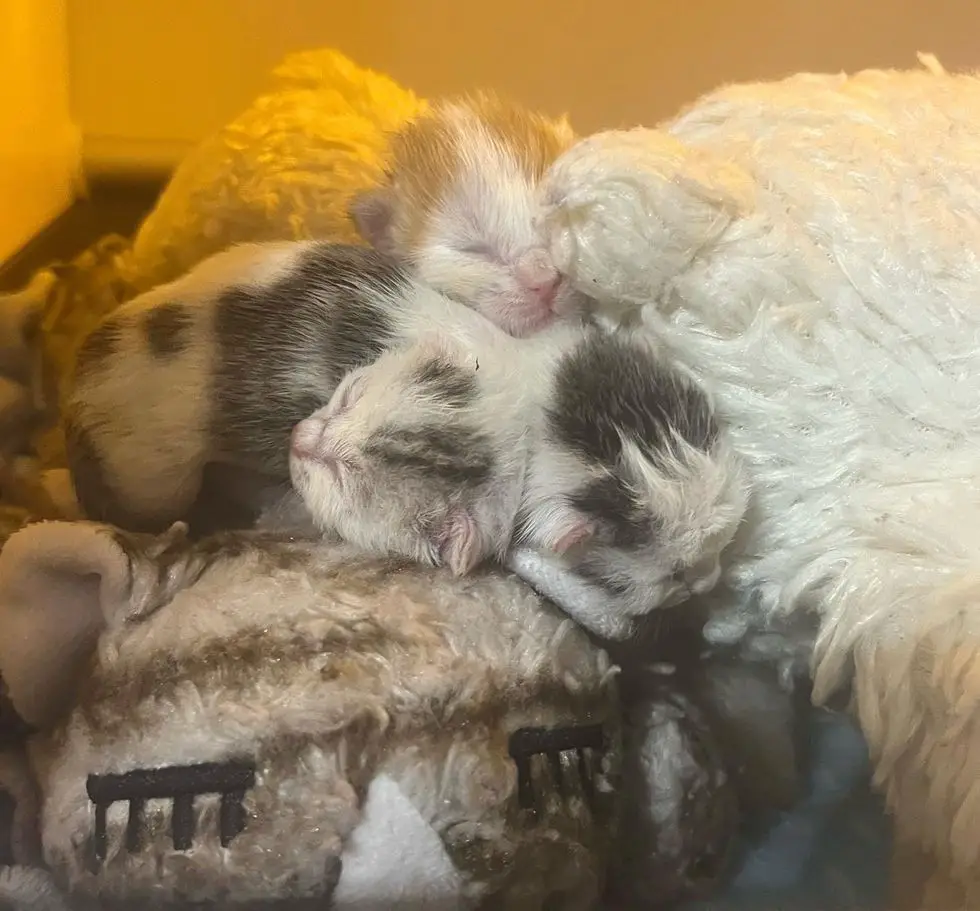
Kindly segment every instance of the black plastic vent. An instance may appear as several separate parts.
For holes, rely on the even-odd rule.
[[[575,725],[552,728],[535,727],[519,729],[512,734],[509,741],[509,753],[517,768],[518,780],[518,803],[524,809],[535,809],[537,800],[532,772],[532,760],[534,756],[545,755],[551,770],[551,779],[561,796],[567,796],[567,786],[561,753],[573,752],[578,776],[587,799],[591,801],[594,796],[594,778],[596,765],[589,753],[600,755],[607,749],[602,724]]]
[[[194,799],[205,794],[220,794],[219,834],[222,846],[226,846],[245,828],[246,814],[242,803],[246,793],[255,783],[255,765],[249,762],[232,761],[223,763],[209,763],[136,770],[120,774],[90,775],[87,780],[87,793],[95,808],[94,855],[99,863],[107,856],[107,813],[109,806],[116,802],[125,801],[130,805],[126,834],[126,850],[132,854],[140,850],[144,807],[148,799],[169,799],[173,801],[171,819],[172,841],[175,850],[186,851],[192,847],[194,838]]]

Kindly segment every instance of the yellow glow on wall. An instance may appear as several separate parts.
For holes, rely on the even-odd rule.
[[[335,45],[359,63],[386,53],[392,0],[71,0],[68,10],[72,77],[72,107],[84,130],[85,163],[99,171],[168,170],[187,148],[237,115],[266,86],[270,70],[293,50]]]
[[[0,261],[8,257],[72,203],[80,161],[80,138],[70,116],[67,24],[65,0],[0,0]]]
[[[704,0],[682,4],[655,0],[284,0],[70,0],[73,108],[85,132],[86,161],[98,167],[170,166],[182,150],[237,114],[260,89],[267,70],[289,51],[333,45],[361,64],[381,70],[426,97],[482,86],[496,87],[518,100],[553,113],[568,111],[579,130],[658,121],[719,83],[779,77],[794,71],[916,66],[916,51],[934,52],[948,68],[980,66],[980,4],[973,0],[944,0],[939,4],[897,4],[892,0]]]

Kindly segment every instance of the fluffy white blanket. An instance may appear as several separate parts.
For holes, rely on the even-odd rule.
[[[811,657],[818,701],[847,683],[902,837],[924,844],[964,884],[980,859],[980,77],[946,74],[932,57],[920,57],[923,69],[833,76],[799,75],[780,82],[730,86],[709,94],[661,128],[601,133],[581,142],[556,163],[545,184],[546,222],[561,267],[619,317],[640,318],[715,394],[754,479],[754,503],[724,580],[709,635],[771,649],[766,630],[783,630],[811,613],[819,624]],[[792,639],[778,635],[777,648],[792,653]]]

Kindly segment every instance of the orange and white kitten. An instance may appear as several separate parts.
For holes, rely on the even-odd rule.
[[[587,299],[564,283],[535,227],[536,188],[550,164],[577,139],[566,118],[553,119],[485,93],[435,102],[430,109],[391,138],[385,185],[356,195],[350,213],[363,239],[439,291],[477,310],[509,334],[520,337],[538,332],[558,319],[575,318],[587,312]]]

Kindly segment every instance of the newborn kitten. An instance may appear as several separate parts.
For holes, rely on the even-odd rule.
[[[566,119],[553,120],[485,93],[437,103],[391,138],[386,185],[356,196],[350,212],[360,234],[374,247],[397,260],[430,286],[474,308],[513,336],[527,336],[557,319],[585,314],[587,299],[563,281],[534,225],[538,184],[553,161],[574,143],[575,135]]]
[[[294,428],[290,464],[293,483],[320,529],[332,531],[372,552],[397,553],[465,573],[485,559],[509,560],[521,575],[514,553],[531,551],[595,597],[583,605],[560,602],[575,619],[606,639],[628,637],[638,616],[712,588],[720,575],[720,555],[742,518],[747,501],[740,467],[703,392],[660,361],[642,336],[560,325],[526,340],[513,340],[485,322],[477,335],[436,338],[385,353],[372,365],[352,371],[341,383],[331,402]]]
[[[260,507],[271,510],[289,491],[289,434],[296,423],[327,403],[342,378],[353,368],[372,362],[391,344],[410,344],[428,334],[463,332],[468,325],[488,325],[482,316],[419,283],[372,249],[310,241],[243,245],[209,258],[185,276],[133,299],[110,314],[82,345],[64,415],[67,449],[76,495],[84,515],[134,530],[156,531],[187,517],[197,533],[230,524],[249,524]],[[238,515],[230,521],[210,502],[202,509],[202,498],[216,486]]]

